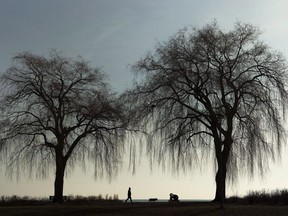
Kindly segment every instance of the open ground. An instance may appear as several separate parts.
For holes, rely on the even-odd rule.
[[[177,215],[182,216],[239,216],[261,216],[288,216],[288,205],[249,205],[227,204],[224,209],[219,209],[219,205],[210,203],[193,203],[189,202],[181,203],[141,203],[103,202],[98,203],[82,203],[46,204],[36,205],[2,206],[0,208],[1,216],[37,216],[35,215],[48,216],[56,215],[63,216],[86,216],[101,215],[105,216],[120,215],[127,216],[131,215],[146,216],[152,215],[157,216]]]

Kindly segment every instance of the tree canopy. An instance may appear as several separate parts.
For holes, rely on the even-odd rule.
[[[279,154],[285,133],[283,123],[287,101],[287,68],[286,61],[282,54],[273,50],[259,38],[261,34],[257,27],[249,24],[236,23],[233,30],[223,31],[215,21],[201,28],[183,29],[166,41],[157,45],[154,51],[149,53],[143,58],[133,65],[133,70],[139,73],[142,78],[130,92],[131,101],[135,101],[134,109],[139,110],[135,124],[144,126],[152,138],[148,141],[149,153],[162,165],[168,162],[176,170],[181,170],[197,166],[202,162],[203,155],[212,153],[217,166],[215,200],[223,202],[225,198],[226,176],[231,180],[236,180],[238,172],[250,173],[252,176],[257,169],[261,174],[265,172],[268,166],[269,158],[274,160]]]
[[[49,58],[26,53],[20,53],[14,57],[13,66],[7,70],[1,78],[4,95],[1,102],[1,143],[4,150],[0,152],[7,160],[9,173],[18,174],[25,172],[30,175],[35,174],[39,177],[46,177],[50,171],[56,169],[55,190],[55,201],[61,201],[63,190],[63,181],[66,165],[71,169],[77,164],[84,166],[89,161],[93,162],[95,170],[95,177],[105,175],[111,179],[117,172],[117,168],[120,164],[123,147],[124,128],[125,122],[123,104],[111,90],[104,75],[99,69],[91,68],[87,62],[80,58],[76,60],[63,57],[56,52],[51,52]]]

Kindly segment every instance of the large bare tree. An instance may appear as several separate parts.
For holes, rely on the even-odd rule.
[[[2,151],[3,157],[7,159],[9,173],[21,175],[26,172],[30,175],[34,173],[39,177],[46,177],[51,170],[55,170],[54,202],[62,202],[64,178],[66,167],[73,168],[77,163],[83,166],[89,161],[94,162],[95,176],[105,176],[111,178],[116,174],[123,148],[124,114],[120,100],[117,99],[117,95],[113,93],[106,82],[106,76],[99,69],[91,68],[87,62],[80,58],[75,60],[63,57],[54,51],[48,58],[27,53],[22,53],[15,56],[12,67],[8,69],[2,77],[3,97],[1,103],[1,119],[0,123]]]
[[[222,206],[225,198],[226,179],[236,180],[238,172],[243,171],[252,175],[256,170],[263,174],[270,159],[274,160],[280,151],[283,143],[284,130],[282,123],[287,102],[286,86],[287,82],[287,69],[285,60],[281,54],[272,50],[261,40],[258,28],[250,24],[236,23],[232,31],[223,31],[215,21],[201,28],[185,29],[181,30],[166,42],[158,44],[154,52],[148,54],[133,66],[134,71],[139,73],[141,79],[130,93],[135,103],[134,108],[138,110],[138,118],[134,118],[137,124],[144,125],[151,136],[148,143],[148,150],[158,161],[160,165],[170,161],[175,170],[186,169],[194,165],[198,166],[204,154],[213,153],[217,168],[215,201],[219,201]]]

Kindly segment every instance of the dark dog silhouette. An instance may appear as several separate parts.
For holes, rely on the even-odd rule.
[[[149,202],[155,202],[159,200],[156,198],[149,198]]]

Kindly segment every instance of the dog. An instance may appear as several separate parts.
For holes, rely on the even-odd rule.
[[[159,200],[156,198],[149,198],[149,202],[155,202]]]

